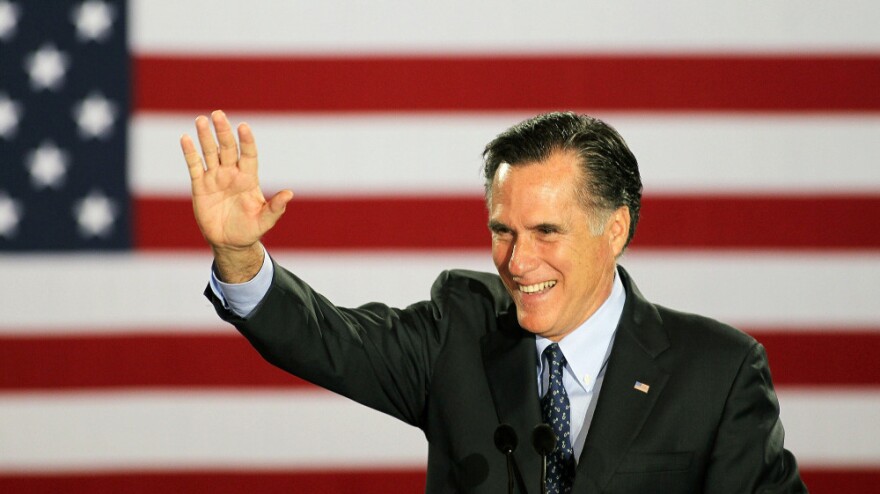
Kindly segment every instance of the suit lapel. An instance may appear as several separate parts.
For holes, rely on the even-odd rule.
[[[541,413],[537,395],[536,352],[534,336],[520,328],[516,320],[515,309],[511,308],[509,312],[501,316],[499,323],[499,330],[488,333],[482,339],[482,355],[486,373],[499,422],[511,425],[517,433],[519,445],[514,454],[518,480],[524,485],[526,492],[538,489],[540,469],[539,457],[531,448],[531,433],[536,424],[541,423]]]
[[[627,299],[617,331],[595,411],[578,466],[575,484],[575,492],[588,486],[600,489],[606,485],[633,441],[640,431],[667,382],[668,375],[655,363],[655,358],[670,345],[658,313],[654,307],[645,300],[626,272],[620,267],[619,271],[627,293]],[[635,388],[637,382],[650,386],[646,393]]]

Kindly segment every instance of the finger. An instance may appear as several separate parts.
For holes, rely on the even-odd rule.
[[[274,195],[268,202],[268,207],[264,213],[267,228],[271,228],[285,212],[287,203],[292,199],[294,195],[292,191],[288,190],[282,190]]]
[[[238,126],[238,132],[240,147],[240,154],[239,166],[242,171],[257,174],[258,162],[257,148],[252,131],[247,123],[243,123]]]
[[[290,190],[286,189],[275,194],[269,201],[269,207],[270,211],[279,215],[283,213],[286,208],[287,203],[294,197],[294,193]]]
[[[181,148],[192,180],[196,180],[202,177],[205,171],[204,164],[201,156],[198,152],[192,139],[189,135],[184,134],[180,139]]]
[[[195,122],[197,131],[197,135],[205,162],[207,170],[213,169],[219,167],[219,161],[218,150],[216,142],[210,128],[210,124],[208,118],[204,116],[198,116]]]
[[[212,119],[219,144],[219,159],[220,165],[236,165],[238,161],[238,147],[230,124],[224,112],[217,110],[212,113]]]

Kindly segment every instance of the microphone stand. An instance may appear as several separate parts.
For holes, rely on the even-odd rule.
[[[494,440],[496,448],[505,455],[507,467],[508,485],[508,493],[513,494],[514,490],[513,459],[512,455],[517,446],[518,442],[517,436],[515,430],[510,426],[506,424],[501,424],[496,429],[494,435]]]
[[[540,482],[540,490],[541,494],[547,494],[547,488],[546,484],[547,474],[547,457],[544,455],[542,455],[541,471]]]
[[[556,448],[557,442],[557,438],[551,427],[547,424],[541,423],[534,428],[532,435],[532,443],[535,450],[542,458],[542,465],[540,483],[540,488],[539,492],[542,494],[547,494],[547,488],[546,484],[547,478],[547,456],[553,452]]]
[[[513,459],[512,454],[507,454],[506,457],[507,468],[508,480],[508,493],[513,494],[514,490],[514,486],[513,463]]]

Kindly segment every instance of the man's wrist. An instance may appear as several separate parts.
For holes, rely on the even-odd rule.
[[[254,278],[260,270],[264,261],[265,250],[261,244],[258,242],[246,248],[240,249],[236,249],[212,247],[214,258],[215,271],[220,281],[234,284],[247,282]]]
[[[217,272],[216,265],[212,265],[210,287],[214,294],[222,303],[223,307],[231,311],[240,317],[247,318],[269,291],[274,275],[274,270],[272,259],[264,249],[263,263],[258,273],[250,280],[244,283],[230,284],[219,280]]]

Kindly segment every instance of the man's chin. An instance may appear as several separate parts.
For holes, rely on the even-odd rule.
[[[520,327],[529,332],[537,335],[541,335],[549,330],[548,329],[547,325],[533,316],[526,314],[522,314],[519,310],[517,313],[518,320]]]

